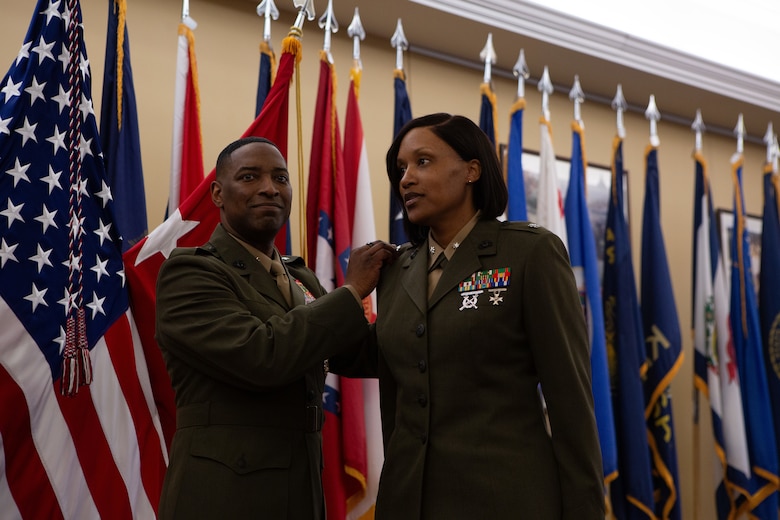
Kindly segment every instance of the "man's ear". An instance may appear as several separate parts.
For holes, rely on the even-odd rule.
[[[221,194],[222,188],[220,182],[216,181],[212,181],[210,188],[211,192],[211,196],[212,200],[216,207],[221,208],[223,207],[222,195]]]

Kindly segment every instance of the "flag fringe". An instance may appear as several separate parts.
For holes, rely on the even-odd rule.
[[[117,127],[120,131],[122,126],[123,94],[123,73],[124,51],[124,43],[126,16],[126,0],[115,0],[114,6],[118,13],[116,56],[117,57],[116,66],[117,102]]]
[[[285,37],[282,43],[282,53],[288,53],[294,56],[296,65],[301,61],[302,57],[301,52],[302,46],[299,33],[296,33],[291,27],[291,30],[287,37]]]
[[[83,308],[79,308],[75,316],[71,313],[66,322],[66,333],[62,364],[61,394],[71,398],[78,393],[79,387],[89,385],[92,381],[92,370],[86,333],[86,320]]]

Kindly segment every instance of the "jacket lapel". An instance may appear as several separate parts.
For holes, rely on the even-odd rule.
[[[403,286],[407,293],[414,303],[423,314],[427,311],[428,306],[426,293],[427,289],[427,258],[425,251],[422,247],[419,247],[411,253],[402,266],[402,270],[406,271],[402,279]]]

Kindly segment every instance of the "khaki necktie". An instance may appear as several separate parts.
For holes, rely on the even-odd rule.
[[[442,251],[436,259],[433,265],[428,269],[428,298],[430,298],[435,288],[448,261],[443,251]]]
[[[278,287],[285,299],[288,305],[292,305],[291,291],[288,276],[281,262],[277,260],[272,260],[271,265],[271,275],[274,276]]]

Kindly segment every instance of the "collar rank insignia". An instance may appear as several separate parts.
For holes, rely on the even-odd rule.
[[[306,286],[302,282],[296,278],[293,279],[295,283],[300,289],[304,294],[304,299],[306,305],[312,302],[316,299]]]
[[[503,301],[503,293],[510,284],[510,279],[511,269],[507,266],[506,268],[492,269],[476,272],[469,278],[463,281],[459,285],[458,290],[463,299],[459,312],[468,309],[478,309],[478,297],[486,291],[490,293],[490,303],[494,306],[500,305]]]

